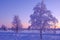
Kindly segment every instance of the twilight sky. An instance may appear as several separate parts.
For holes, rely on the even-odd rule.
[[[23,25],[27,27],[29,23],[28,22],[30,19],[29,15],[30,16],[33,12],[33,6],[34,8],[36,4],[42,1],[40,0],[0,0],[0,27],[2,23],[3,24],[4,24],[8,26],[11,26],[11,23],[13,20],[14,15],[18,15],[20,18],[22,22],[22,24],[25,24]],[[60,0],[45,0],[45,2],[47,9],[51,11],[53,16],[55,16],[58,20],[60,23]]]

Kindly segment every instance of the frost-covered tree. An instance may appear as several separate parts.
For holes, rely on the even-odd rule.
[[[42,29],[40,28],[45,29],[46,28],[50,28],[50,26],[54,25],[55,27],[55,25],[58,21],[51,13],[51,11],[47,9],[45,3],[44,5],[44,1],[40,2],[42,3],[38,3],[34,8],[33,7],[34,13],[30,15],[31,21],[30,19],[31,25],[31,29]]]
[[[45,5],[43,0],[42,1],[42,2],[37,4],[33,9],[34,11],[34,13],[30,15],[31,21],[30,19],[31,24],[30,29],[40,29],[40,35],[42,40],[42,30],[47,29],[48,29],[52,26],[54,25],[56,28],[56,25],[54,24],[58,23],[58,21],[51,13],[51,11],[46,8],[46,5]]]
[[[22,26],[21,21],[18,16],[14,16],[14,18],[12,24],[14,26],[11,28],[17,31],[22,29]]]
[[[7,27],[4,25],[2,25],[0,29],[5,31],[6,29],[7,31]]]

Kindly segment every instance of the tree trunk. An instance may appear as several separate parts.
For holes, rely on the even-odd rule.
[[[40,40],[42,40],[42,29],[40,29]]]

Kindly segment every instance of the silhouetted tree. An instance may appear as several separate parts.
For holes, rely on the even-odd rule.
[[[34,12],[31,16],[30,14],[31,21],[30,19],[31,25],[30,29],[40,29],[40,34],[42,40],[42,30],[47,29],[51,28],[49,27],[53,25],[55,26],[55,24],[59,21],[52,15],[50,10],[47,10],[46,6],[45,5],[43,0],[42,1],[42,2],[37,4],[34,8],[33,7]]]
[[[2,25],[0,29],[5,31],[6,29],[7,31],[7,27],[4,25]]]
[[[29,25],[27,29],[30,30],[30,26]]]
[[[20,20],[18,16],[14,16],[14,19],[12,23],[13,26],[12,29],[17,31],[17,33],[19,29],[20,31],[22,29],[22,25]]]

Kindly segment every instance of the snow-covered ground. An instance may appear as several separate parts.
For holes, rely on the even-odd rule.
[[[0,40],[40,40],[40,32],[37,30],[23,30],[25,31],[21,31],[17,33],[13,31],[0,31]],[[59,33],[53,34],[55,33],[51,33],[51,31],[49,32],[46,31],[46,34],[44,31],[42,37],[43,39],[41,40],[60,40],[60,34]]]

